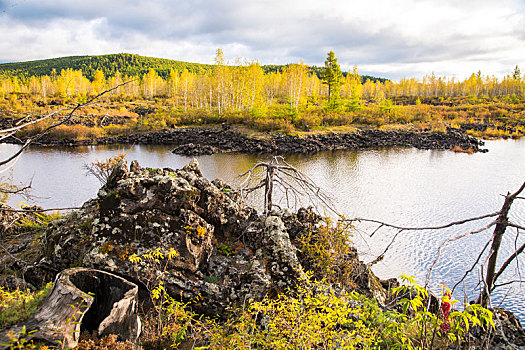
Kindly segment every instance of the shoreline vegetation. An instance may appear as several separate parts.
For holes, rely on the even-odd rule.
[[[47,136],[48,144],[52,143],[69,145],[112,142],[107,140],[137,134],[144,134],[187,127],[204,129],[225,124],[254,139],[267,138],[281,134],[294,138],[303,138],[330,133],[345,134],[369,130],[409,132],[417,135],[422,132],[443,133],[459,131],[477,138],[519,138],[525,134],[525,82],[517,66],[512,74],[500,79],[483,75],[479,72],[462,81],[427,75],[420,81],[413,79],[403,79],[397,82],[371,77],[361,77],[356,67],[347,73],[340,72],[337,59],[330,55],[324,68],[306,66],[301,63],[282,66],[262,66],[258,63],[238,60],[233,63],[225,62],[223,52],[219,49],[213,65],[187,64],[183,62],[155,59],[126,54],[56,59],[16,64],[0,65],[0,126],[4,128],[31,121],[65,107],[70,107],[84,102],[103,91],[128,82],[112,91],[96,104],[84,107],[65,124],[51,130]],[[21,140],[39,133],[47,126],[63,117],[60,113],[46,121],[28,126],[14,136]],[[450,145],[454,149],[469,151],[458,145]],[[76,69],[67,68],[67,62]],[[58,71],[52,66],[65,68]]]

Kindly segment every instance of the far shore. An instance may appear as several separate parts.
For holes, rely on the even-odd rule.
[[[199,127],[175,128],[126,135],[99,137],[87,139],[57,138],[46,134],[34,144],[46,146],[74,146],[118,144],[170,145],[174,147],[173,153],[191,156],[196,155],[229,152],[280,154],[311,154],[323,151],[367,149],[389,147],[414,147],[420,149],[447,149],[459,152],[486,152],[482,147],[484,142],[473,137],[457,129],[450,128],[445,132],[393,130],[386,131],[374,129],[356,129],[344,132],[322,132],[295,134],[250,134],[244,130],[235,129],[228,125],[224,124],[205,128]],[[3,142],[19,144],[26,142],[26,138],[8,138]]]

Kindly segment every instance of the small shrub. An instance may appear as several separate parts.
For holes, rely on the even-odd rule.
[[[54,138],[59,139],[70,139],[79,140],[92,139],[100,137],[104,135],[103,128],[93,127],[89,127],[81,125],[75,125],[69,126],[65,125],[61,125],[54,128],[49,131],[49,135]]]
[[[34,230],[40,230],[46,228],[48,224],[63,217],[58,210],[57,212],[46,214],[48,213],[34,213],[34,218],[27,217],[23,217],[16,222],[16,225],[19,227]]]
[[[356,293],[348,293],[344,292],[337,294],[323,282],[313,282],[307,278],[298,288],[297,293],[281,294],[276,299],[266,298],[259,302],[253,302],[238,311],[235,316],[223,325],[216,326],[209,338],[209,349],[333,349],[357,349],[377,347],[378,343],[377,332],[364,324],[361,319],[360,296]]]
[[[117,340],[119,336],[115,335],[109,335],[99,339],[96,335],[82,335],[78,344],[75,348],[77,350],[132,350],[136,349],[135,345],[129,341],[122,342]]]
[[[325,218],[323,222],[318,227],[310,229],[308,233],[298,238],[299,246],[307,261],[307,265],[317,276],[321,276],[330,282],[346,284],[350,278],[353,271],[353,264],[350,256],[354,249],[350,246],[352,234],[351,230],[352,226],[348,223],[344,221],[339,221],[334,225],[329,218]]]
[[[35,292],[17,290],[9,291],[2,287],[0,287],[0,329],[5,329],[25,320],[31,316],[42,304],[44,300],[51,291],[54,283],[49,282],[42,290]]]
[[[85,164],[84,167],[86,170],[86,175],[93,175],[99,180],[102,185],[105,185],[115,166],[121,161],[123,161],[126,155],[121,153],[115,156],[106,159],[102,161],[96,161],[89,164]]]

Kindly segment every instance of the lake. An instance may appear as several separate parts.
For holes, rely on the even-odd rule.
[[[487,153],[472,154],[399,148],[373,150],[325,152],[313,155],[297,155],[286,157],[286,161],[309,176],[324,192],[330,195],[340,212],[348,218],[357,217],[375,219],[402,226],[435,226],[462,219],[495,212],[501,208],[504,193],[516,191],[525,179],[525,140],[486,141]],[[85,175],[84,164],[104,159],[128,150],[126,146],[113,145],[70,148],[49,148],[33,147],[23,154],[13,168],[11,174],[15,181],[26,183],[32,180],[32,198],[27,204],[37,204],[47,208],[79,206],[88,199],[95,197],[100,184],[96,178]],[[384,259],[373,267],[375,273],[382,278],[396,277],[403,273],[414,276],[423,284],[428,270],[436,256],[438,246],[448,238],[482,227],[490,221],[486,220],[437,231],[407,231],[400,234],[390,248]],[[439,292],[439,283],[453,286],[470,267],[491,235],[490,229],[445,246],[432,276],[431,285],[434,291]],[[210,179],[219,178],[234,184],[240,184],[238,176],[259,161],[267,161],[272,157],[231,153],[197,157],[204,175]],[[192,158],[172,154],[170,146],[149,146],[135,145],[126,156],[128,160],[138,160],[142,166],[180,168],[189,162]],[[356,224],[354,239],[364,261],[371,261],[383,251],[397,231],[381,229],[371,238],[366,237],[377,227],[369,224]],[[525,323],[525,284],[513,283],[496,290],[493,297],[493,306],[501,305],[513,311]],[[502,262],[517,247],[525,242],[525,238],[508,229],[498,259]],[[479,269],[475,268],[472,275],[456,290],[454,296],[461,301],[471,299],[479,277]],[[497,282],[509,282],[525,275],[525,256],[522,255]],[[511,212],[511,220],[525,226],[525,200],[516,200]],[[0,160],[17,150],[19,146],[1,144]],[[20,203],[21,198],[12,198],[9,204],[16,205]],[[260,198],[254,198],[253,203],[260,206]]]

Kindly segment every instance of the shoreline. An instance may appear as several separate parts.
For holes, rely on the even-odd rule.
[[[265,138],[251,137],[242,132],[234,130],[229,126],[223,124],[222,128],[179,128],[126,135],[79,140],[71,139],[58,139],[45,136],[34,144],[45,146],[74,146],[120,144],[169,145],[174,146],[173,153],[189,156],[205,155],[217,153],[238,152],[253,154],[312,154],[323,151],[344,150],[356,150],[389,147],[412,147],[425,150],[450,150],[473,153],[489,151],[482,148],[484,142],[466,134],[459,130],[449,128],[446,133],[437,132],[384,131],[373,129],[362,129],[349,133],[328,133],[299,136],[279,134]],[[22,144],[26,139],[19,140],[12,138],[8,138],[3,143]]]

